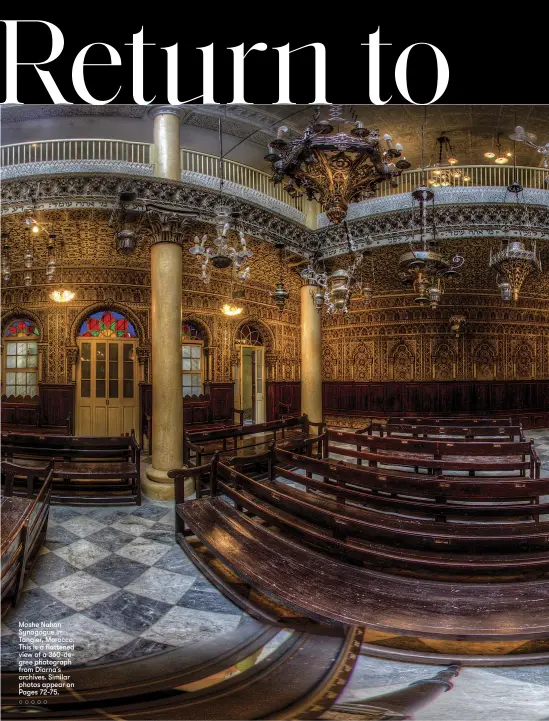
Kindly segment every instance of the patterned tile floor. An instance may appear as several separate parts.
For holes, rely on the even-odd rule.
[[[215,589],[197,570],[174,540],[174,511],[172,502],[160,503],[145,499],[141,507],[101,507],[51,506],[46,540],[16,609],[8,613],[2,624],[2,667],[13,668],[19,651],[17,630],[19,621],[47,620],[60,622],[64,635],[74,637],[76,646],[72,665],[124,659],[192,643],[234,629],[241,621],[243,613]]]

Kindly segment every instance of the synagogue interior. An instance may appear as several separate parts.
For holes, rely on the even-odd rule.
[[[20,718],[20,678],[22,663],[21,627],[34,622],[50,622],[72,645],[57,695],[31,707],[37,718],[85,718],[156,719],[375,719],[543,721],[549,714],[549,106],[426,106],[178,105],[3,105],[1,114],[2,452],[2,676],[5,718]]]

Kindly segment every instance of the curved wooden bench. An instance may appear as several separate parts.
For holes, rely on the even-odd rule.
[[[541,479],[530,478],[489,476],[472,478],[463,476],[437,476],[376,467],[361,466],[344,461],[311,458],[277,448],[276,455],[279,460],[306,470],[307,474],[316,473],[327,478],[331,477],[358,488],[398,494],[432,498],[446,501],[447,499],[469,501],[517,499],[536,499],[541,495],[549,495],[549,478]]]
[[[505,441],[497,442],[465,441],[457,442],[445,440],[413,439],[374,436],[328,429],[324,435],[323,448],[324,457],[335,454],[356,458],[358,464],[366,460],[371,465],[381,464],[425,469],[432,472],[467,471],[472,475],[478,472],[496,471],[508,473],[518,471],[523,475],[528,471],[531,477],[539,477],[540,462],[532,441],[517,442]]]
[[[484,640],[503,640],[545,638],[549,632],[549,581],[510,583],[456,583],[406,578],[358,567],[350,569],[349,564],[328,557],[280,535],[253,521],[219,498],[203,498],[177,505],[177,513],[184,523],[216,557],[247,583],[278,602],[304,615],[322,622],[350,625],[362,625],[379,631],[434,638]],[[178,539],[185,550],[188,544],[184,534],[178,534]]]

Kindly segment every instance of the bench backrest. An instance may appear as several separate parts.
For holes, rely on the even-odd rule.
[[[410,473],[367,466],[359,466],[341,461],[310,458],[276,447],[276,462],[273,473],[277,474],[280,464],[288,464],[296,466],[306,471],[341,483],[390,493],[415,494],[423,497],[464,499],[497,498],[503,499],[514,498],[532,498],[549,493],[549,479],[481,477],[470,478],[461,476],[449,478],[441,475],[430,475]]]
[[[6,458],[37,458],[92,460],[90,459],[115,460],[125,460],[137,462],[140,450],[133,432],[129,435],[109,437],[63,436],[46,436],[30,434],[16,434],[10,433],[2,434],[2,455]]]
[[[451,436],[457,436],[456,441],[460,438],[468,439],[479,438],[501,438],[525,440],[521,426],[452,426],[432,425],[390,424],[386,426],[379,426],[380,435],[395,436],[404,435],[416,437],[423,436],[432,436],[437,437],[442,435]]]
[[[487,426],[491,425],[502,426],[508,426],[512,425],[512,418],[488,418],[466,417],[441,418],[429,417],[389,417],[387,423],[388,425],[399,424],[436,425],[453,426],[474,425]]]
[[[358,450],[367,449],[372,452],[381,451],[396,451],[409,453],[428,454],[436,458],[441,458],[451,456],[489,456],[498,457],[522,455],[528,455],[532,453],[533,445],[532,441],[467,441],[455,442],[451,440],[418,439],[398,438],[390,436],[381,437],[335,430],[327,430],[326,436],[328,444],[340,443],[354,445]],[[340,450],[345,453],[345,447]],[[334,447],[335,453],[339,451]]]
[[[293,417],[276,420],[258,424],[231,426],[210,431],[189,432],[185,434],[185,439],[194,444],[202,444],[210,441],[241,437],[261,433],[283,431],[287,428],[301,426],[306,432],[308,429],[308,419],[306,414],[301,416]]]

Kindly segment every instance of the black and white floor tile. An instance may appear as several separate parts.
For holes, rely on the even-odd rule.
[[[236,628],[243,617],[242,611],[220,594],[197,570],[174,540],[174,502],[159,503],[144,499],[142,507],[100,507],[52,506],[46,539],[17,608],[9,612],[2,625],[2,665],[4,669],[15,668],[19,650],[17,629],[20,621],[48,620],[60,622],[63,635],[75,639],[74,666],[135,657],[196,642]]]

